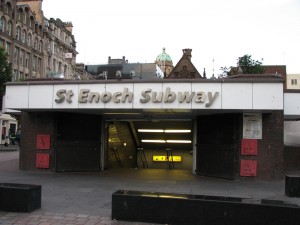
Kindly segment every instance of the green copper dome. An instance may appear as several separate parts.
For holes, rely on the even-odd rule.
[[[163,52],[156,57],[156,62],[160,61],[171,62],[172,62],[172,60],[170,56],[165,52],[165,48],[163,48]]]

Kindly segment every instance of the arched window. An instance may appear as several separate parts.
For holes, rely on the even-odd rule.
[[[31,33],[28,33],[27,38],[27,44],[30,48],[32,40],[32,36]]]
[[[8,21],[7,26],[7,31],[6,31],[8,35],[11,35],[12,33],[12,22],[10,21]]]
[[[4,17],[1,17],[0,20],[0,32],[5,32],[5,29],[6,21]]]
[[[9,16],[12,17],[12,13],[13,9],[12,11],[12,6],[10,2],[7,2],[6,7],[6,11]]]
[[[22,29],[18,26],[16,29],[16,39],[19,40],[20,40],[21,30]]]
[[[24,30],[22,30],[21,37],[21,41],[24,45],[26,42],[26,31]]]
[[[38,50],[38,39],[36,37],[34,40],[34,49],[37,50]]]

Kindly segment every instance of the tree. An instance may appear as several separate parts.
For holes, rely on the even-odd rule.
[[[243,70],[243,74],[259,74],[263,73],[262,61],[252,59],[251,57],[252,56],[247,54],[239,58],[238,59],[238,66]]]
[[[225,74],[229,76],[231,75],[244,74],[259,74],[263,73],[264,67],[263,69],[262,63],[261,61],[252,59],[252,56],[247,54],[243,56],[238,58],[237,61],[237,67],[221,67],[220,70],[222,70],[224,75]]]
[[[8,53],[1,47],[0,48],[0,107],[2,110],[2,99],[5,93],[5,83],[11,81],[12,79],[12,66],[8,59],[9,59]]]

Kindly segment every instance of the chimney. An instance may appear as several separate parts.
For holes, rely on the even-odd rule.
[[[72,33],[73,26],[72,22],[65,22],[64,25],[67,30],[71,33]]]
[[[186,55],[191,61],[192,54],[191,56],[192,49],[183,49],[183,55]]]

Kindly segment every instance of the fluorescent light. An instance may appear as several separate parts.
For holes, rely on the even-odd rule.
[[[104,115],[139,115],[142,113],[119,113],[115,112],[117,113],[104,113]]]
[[[150,132],[161,133],[165,131],[161,129],[160,129],[138,129],[138,132]]]
[[[163,132],[168,133],[189,133],[192,131],[190,130],[166,130]]]
[[[171,130],[155,129],[138,129],[138,132],[147,132],[160,133],[164,133],[162,132],[169,133],[189,133],[192,131],[190,130]]]
[[[143,141],[141,142],[150,143],[166,143],[166,141],[164,140],[149,140],[145,139],[140,141]]]
[[[166,140],[167,143],[191,143],[191,140]]]

